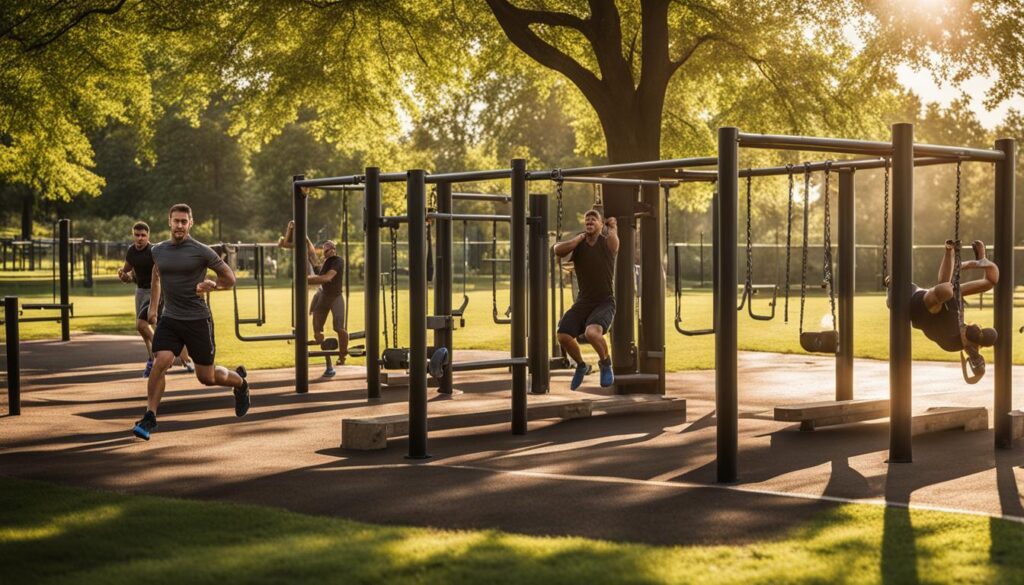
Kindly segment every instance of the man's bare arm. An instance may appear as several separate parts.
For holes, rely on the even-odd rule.
[[[553,247],[553,251],[557,257],[564,257],[571,253],[586,237],[586,233],[581,233],[567,240],[557,243]]]
[[[606,242],[609,249],[613,254],[617,254],[620,244],[617,228],[617,221],[615,217],[609,217],[606,223],[607,229]]]
[[[151,283],[150,306],[147,319],[150,324],[155,324],[160,306],[161,284],[161,278],[158,266],[154,263],[151,274]]]
[[[199,283],[196,287],[196,292],[198,296],[215,290],[230,290],[235,284],[236,279],[234,273],[229,266],[225,262],[221,262],[213,269],[217,276],[216,281],[207,279]]]
[[[337,275],[337,271],[333,269],[329,269],[325,274],[319,275],[307,275],[307,282],[310,284],[325,284],[329,282]]]
[[[132,273],[134,269],[131,263],[125,260],[123,267],[119,268],[117,274],[118,277],[122,282],[127,283],[131,283],[133,278]]]

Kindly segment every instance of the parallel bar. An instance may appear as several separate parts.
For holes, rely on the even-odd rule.
[[[718,139],[718,217],[716,222],[717,232],[714,246],[718,256],[716,271],[717,281],[715,314],[716,395],[717,481],[724,483],[735,482],[738,478],[738,439],[737,312],[734,307],[737,283],[738,155],[738,144],[739,129],[732,127],[719,128]]]
[[[298,185],[304,179],[304,175],[295,175],[293,179],[293,216],[295,224],[294,228],[293,265],[293,300],[295,372],[295,389],[298,394],[307,393],[309,389],[308,354],[308,320],[306,305],[308,297],[307,268],[308,261],[307,256],[308,219],[307,198],[306,191]]]
[[[527,247],[526,226],[527,198],[526,163],[525,159],[512,159],[511,164],[511,210],[512,222],[510,228],[511,252],[511,354],[512,359],[526,357],[527,317],[527,277],[526,254]],[[521,365],[512,366],[512,433],[521,435],[527,433],[527,369],[525,364]]]
[[[892,270],[890,286],[890,436],[889,462],[912,462],[912,346],[910,312],[910,300],[912,295],[913,263],[913,199],[914,195],[913,138],[913,124],[895,124],[892,128],[894,151],[892,170]]]
[[[407,459],[423,459],[429,457],[427,450],[427,383],[426,360],[427,342],[426,337],[427,291],[426,207],[425,170],[409,170],[407,185],[407,210],[410,219],[408,233],[409,310],[408,314],[409,338],[409,450]]]
[[[60,291],[61,337],[62,341],[70,341],[70,291],[71,249],[70,239],[71,231],[71,219],[59,219],[59,283]]]
[[[543,394],[549,391],[550,364],[548,358],[547,296],[548,288],[548,268],[550,244],[548,233],[548,196],[544,194],[530,194],[529,199],[530,208],[528,261],[530,277],[528,306],[529,314],[528,354],[529,358],[530,390],[531,394]]]
[[[494,194],[459,192],[453,192],[452,196],[454,200],[481,201],[489,201],[505,203],[511,202],[511,195]]]
[[[18,297],[14,296],[4,297],[4,306],[6,337],[6,350],[8,393],[9,415],[16,416],[21,414],[20,396],[21,392],[20,365],[20,347],[19,328]]]
[[[441,173],[427,176],[426,183],[440,183],[444,182],[453,183],[503,179],[509,178],[512,174],[512,170],[507,168],[490,170]]]
[[[1013,380],[1012,364],[1013,352],[1013,339],[1016,333],[1013,322],[1014,287],[1015,199],[1015,173],[1016,145],[1013,139],[996,140],[995,147],[1005,154],[1003,161],[996,163],[995,176],[995,216],[994,220],[995,248],[995,261],[1000,270],[1000,278],[995,288],[994,303],[994,326],[999,336],[995,347],[994,382],[994,425],[995,447],[1006,449],[1012,448],[1012,429],[1010,413],[1012,406]]]
[[[294,182],[294,186],[300,188],[316,188],[347,185],[357,185],[363,182],[361,176],[357,175],[352,175],[333,177],[325,177],[314,179],[305,179],[303,175],[296,175],[302,178]]]
[[[654,180],[599,177],[566,177],[561,180],[567,183],[595,184],[606,185],[631,185],[635,186],[648,185],[659,185],[660,181]]]
[[[361,184],[352,184],[348,185],[334,185],[317,187],[321,190],[332,191],[357,191],[361,192],[364,190],[364,186]]]
[[[470,214],[448,213],[428,213],[427,217],[431,219],[451,221],[457,221],[506,222],[511,222],[513,218],[509,215],[493,214]]]
[[[546,171],[532,171],[527,174],[527,180],[531,181],[584,176],[631,172],[670,170],[687,167],[715,165],[717,160],[713,157],[695,157],[697,158],[674,159],[659,161],[651,161],[615,164],[563,169],[554,169]]]
[[[817,137],[757,134],[739,133],[739,142],[742,147],[787,150],[838,152],[853,154],[865,154],[881,156],[887,156],[895,151],[895,143],[891,144],[887,142]],[[942,145],[914,144],[911,147],[911,155],[933,156],[991,162],[1003,160],[1004,155],[1003,151]]]
[[[885,161],[884,157],[867,159],[839,160],[830,162],[832,170],[850,169],[857,170],[884,169]],[[739,178],[753,177],[784,176],[790,174],[790,169],[785,166],[770,167],[740,170]],[[936,157],[920,157],[914,159],[914,166],[919,167],[949,164],[955,164],[955,159]],[[713,180],[716,175],[716,171],[710,170],[687,170],[676,173],[682,178]],[[823,171],[829,163],[825,161],[818,161],[806,165],[811,172]],[[796,164],[791,167],[794,174],[802,173],[804,169],[804,164]]]
[[[438,222],[436,227],[435,260],[434,315],[452,315],[452,292],[454,285],[453,268],[454,264],[453,251],[453,227],[451,222]],[[444,214],[450,213],[453,205],[452,187],[450,183],[439,183],[436,188],[436,196],[438,212]],[[434,346],[448,348],[449,360],[454,360],[453,332],[450,327],[434,330]],[[451,368],[446,368],[444,374],[439,381],[438,392],[450,396],[453,392],[453,377]]]
[[[519,358],[505,358],[489,360],[482,360],[467,362],[453,363],[451,367],[452,371],[457,372],[481,370],[517,366],[527,366],[530,358],[524,357]]]
[[[838,210],[839,214],[838,297],[839,309],[838,313],[839,347],[836,357],[836,382],[835,395],[837,401],[854,399],[853,381],[854,375],[853,348],[854,336],[855,258],[855,191],[854,170],[842,168],[839,172]]]
[[[365,171],[364,219],[365,291],[364,297],[365,331],[371,332],[366,338],[366,361],[367,395],[368,401],[377,401],[381,400],[380,365],[379,361],[381,356],[380,339],[380,278],[381,274],[380,257],[380,238],[381,194],[380,169],[376,167],[367,167]]]

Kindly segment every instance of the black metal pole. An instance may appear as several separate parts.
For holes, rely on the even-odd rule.
[[[892,269],[890,287],[890,440],[889,462],[912,462],[912,344],[910,314],[910,301],[912,293],[913,265],[913,244],[914,152],[912,124],[894,124],[892,128],[893,159],[892,176]]]
[[[423,459],[429,457],[427,450],[427,384],[426,359],[427,343],[426,334],[427,294],[426,201],[425,170],[411,170],[408,174],[407,186],[408,240],[409,302],[408,322],[409,332],[409,450],[407,459]]]
[[[308,320],[306,308],[308,294],[307,271],[307,241],[308,227],[307,196],[303,188],[294,183],[304,179],[304,175],[294,175],[293,180],[293,218],[295,222],[293,236],[293,314],[295,343],[294,347],[295,357],[295,392],[305,394],[309,390],[308,353]]]
[[[994,382],[994,431],[996,448],[1012,448],[1012,428],[1010,414],[1012,408],[1013,378],[1012,366],[1014,329],[1013,323],[1015,218],[1015,166],[1016,148],[1014,139],[999,139],[994,146],[1005,154],[1004,160],[996,163],[995,180],[995,260],[1000,270],[1000,278],[995,288],[994,303],[994,326],[999,335],[995,347]]]
[[[839,307],[838,319],[839,341],[839,349],[836,356],[836,400],[850,400],[854,399],[853,382],[854,299],[855,291],[855,201],[854,170],[839,170],[839,231],[838,295]]]
[[[453,266],[453,221],[438,221],[436,229],[435,258],[434,315],[445,315],[450,317],[452,312]],[[451,213],[453,197],[451,183],[440,183],[436,185],[437,213]],[[451,327],[434,331],[434,347],[446,347],[449,352],[449,358],[454,364],[453,331]],[[439,381],[438,393],[451,395],[453,388],[453,373],[451,368],[446,368],[443,376]]]
[[[380,240],[381,194],[380,169],[376,167],[367,167],[365,171],[364,204],[364,255],[365,259],[364,274],[364,307],[365,319],[364,323],[366,355],[367,396],[369,401],[381,400],[380,365],[381,350],[380,345],[380,285],[381,270],[380,263]]]
[[[530,194],[529,199],[530,208],[528,257],[529,265],[529,352],[530,393],[543,394],[549,392],[550,363],[548,357],[548,343],[547,308],[549,247],[548,226],[548,196],[544,194]]]
[[[667,250],[665,243],[664,206],[659,199],[663,196],[668,199],[669,188],[660,189],[657,184],[647,184],[640,188],[642,201],[653,213],[640,219],[641,276],[640,281],[640,318],[641,324],[638,341],[639,372],[658,375],[658,382],[652,387],[645,387],[644,391],[659,394],[665,394],[665,303]]]
[[[613,370],[616,375],[637,373],[637,368],[633,353],[636,347],[636,338],[634,314],[636,299],[635,281],[636,251],[636,225],[633,219],[637,194],[637,187],[629,186],[609,185],[602,188],[605,218],[616,217],[620,244],[615,263],[614,295],[616,307],[610,334],[611,342],[610,348]],[[616,392],[623,392],[626,386],[616,386]]]
[[[526,222],[527,200],[526,163],[525,159],[512,159],[511,164],[511,208],[512,221],[510,225],[511,265],[511,353],[512,359],[527,357],[526,347],[527,327],[527,264],[526,259],[527,245]],[[527,431],[527,369],[525,363],[512,366],[512,433],[524,435]]]
[[[20,380],[20,345],[19,332],[18,297],[14,296],[4,297],[4,307],[6,334],[6,348],[8,391],[9,414],[13,416],[21,415],[20,394],[21,387]]]
[[[737,285],[736,259],[737,253],[738,173],[738,129],[734,127],[719,128],[718,139],[718,205],[714,249],[718,256],[716,270],[716,294],[715,319],[717,451],[717,481],[722,482],[735,482],[738,477],[737,313],[735,309]]]
[[[66,342],[70,340],[70,259],[71,252],[70,243],[71,219],[60,219],[59,223],[60,289],[61,339]]]

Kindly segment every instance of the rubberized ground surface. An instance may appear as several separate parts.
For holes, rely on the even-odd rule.
[[[172,372],[157,431],[150,442],[136,441],[128,430],[144,409],[141,344],[133,337],[81,335],[69,343],[31,342],[23,343],[23,416],[0,418],[0,474],[130,492],[262,503],[309,513],[335,515],[371,522],[461,528],[494,528],[530,534],[564,534],[653,543],[736,543],[769,537],[845,499],[950,509],[1024,519],[1019,485],[1024,478],[1022,449],[994,451],[992,431],[948,431],[914,438],[914,463],[887,465],[888,425],[882,420],[802,433],[792,424],[770,420],[774,405],[832,399],[833,361],[827,358],[750,353],[740,355],[740,484],[715,485],[714,372],[671,373],[668,393],[689,401],[685,420],[676,412],[532,423],[527,436],[511,436],[506,425],[432,433],[429,445],[431,460],[405,461],[406,440],[393,438],[387,451],[356,452],[339,449],[342,417],[404,412],[405,390],[385,390],[385,404],[367,405],[361,367],[341,368],[333,381],[316,380],[307,396],[293,393],[291,370],[252,371],[253,409],[244,419],[235,418],[228,390],[204,387],[178,367]],[[921,362],[914,367],[914,412],[933,406],[992,406],[991,377],[971,388],[961,381],[958,365]],[[431,393],[431,410],[508,402],[508,374],[496,371],[457,376],[455,386],[465,392],[448,401]],[[887,363],[859,360],[856,367],[856,397],[887,397]],[[554,376],[551,399],[570,397],[566,372]],[[494,357],[495,353],[460,351],[457,358]],[[599,394],[594,376],[583,391]],[[319,375],[321,363],[315,359],[310,373]]]

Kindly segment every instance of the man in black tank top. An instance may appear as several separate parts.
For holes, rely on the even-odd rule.
[[[619,248],[616,218],[610,218],[604,223],[598,210],[588,210],[584,217],[584,232],[554,246],[553,251],[559,258],[572,254],[573,267],[577,277],[579,292],[573,304],[559,322],[557,330],[559,343],[567,355],[577,363],[570,387],[573,391],[577,389],[590,369],[583,360],[577,340],[586,340],[593,346],[599,357],[601,387],[611,386],[614,382],[608,346],[603,336],[610,328],[615,312],[614,285],[615,259]],[[607,225],[607,235],[601,233],[603,225]]]
[[[910,314],[912,326],[920,330],[945,351],[956,352],[963,350],[968,354],[974,372],[984,372],[985,362],[977,348],[992,346],[998,337],[993,328],[982,328],[975,324],[966,324],[961,328],[957,305],[961,299],[956,299],[952,281],[954,261],[954,244],[952,240],[947,240],[938,275],[939,284],[925,290],[916,286],[910,302]],[[985,244],[977,239],[972,245],[977,260],[961,262],[961,271],[975,269],[984,270],[984,278],[960,283],[961,297],[982,293],[992,289],[999,280],[999,267],[986,257]]]

